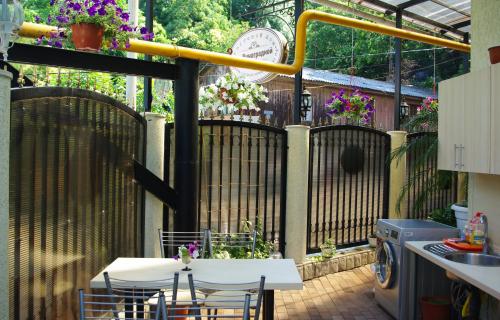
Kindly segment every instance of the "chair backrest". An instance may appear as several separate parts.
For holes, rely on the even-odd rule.
[[[169,303],[174,309],[177,298],[179,276],[178,272],[174,273],[174,278],[148,280],[142,281],[111,277],[108,272],[104,272],[103,274],[106,286],[107,294],[111,295],[129,297],[135,297],[135,299],[142,299],[142,301],[135,301],[143,305],[148,305],[151,297],[156,296],[155,297],[163,296],[163,302],[165,302],[165,295],[169,296]],[[155,309],[161,306],[158,302],[159,299],[154,299],[155,303]],[[119,311],[114,309],[115,316],[117,316]],[[126,298],[130,300],[132,298]]]
[[[188,244],[196,242],[200,256],[199,258],[204,258],[208,253],[208,249],[209,245],[208,238],[209,231],[205,230],[197,232],[175,232],[165,231],[158,229],[160,245],[161,249],[161,254],[162,258],[168,258],[178,254],[178,247],[183,245],[187,246]]]
[[[111,320],[132,319],[142,320],[144,319],[167,320],[167,309],[163,292],[159,293],[157,304],[155,308],[149,308],[145,302],[148,298],[140,294],[135,295],[103,294],[90,294],[84,293],[83,289],[79,289],[80,320],[93,319]]]
[[[177,308],[167,307],[169,314],[166,319],[205,319],[209,320],[220,319],[233,319],[250,320],[251,294],[247,293],[238,301],[234,300],[228,301],[233,305],[225,305],[223,300],[220,306],[209,305],[211,306],[201,304],[199,300],[179,300],[180,305]],[[186,305],[189,305],[189,311],[189,315],[186,314]],[[213,312],[216,308],[217,312]],[[235,304],[236,301],[239,304]]]
[[[258,320],[262,303],[265,281],[265,276],[261,276],[260,281],[245,283],[217,283],[194,279],[192,274],[190,273],[188,277],[192,300],[194,309],[199,308],[200,305],[204,305],[208,308],[221,310],[220,309],[230,308],[234,310],[244,310],[245,306],[245,298],[248,294],[250,298],[249,304],[252,309],[255,309],[254,320]],[[203,292],[207,295],[205,299],[200,299],[197,294],[197,292]]]
[[[255,253],[256,244],[257,236],[257,232],[255,229],[253,232],[245,233],[222,233],[208,232],[209,242],[209,255],[212,259],[217,252],[222,250],[230,252],[232,251],[239,250],[249,254],[248,258],[254,259]]]

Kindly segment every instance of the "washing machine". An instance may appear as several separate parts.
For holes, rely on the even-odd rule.
[[[446,225],[431,221],[425,220],[401,219],[379,219],[377,223],[376,233],[378,238],[378,242],[374,267],[375,277],[375,288],[374,292],[377,303],[391,315],[395,318],[401,320],[407,319],[402,311],[406,309],[404,305],[409,290],[407,276],[404,271],[407,258],[405,252],[405,241],[439,241],[445,238],[452,238],[458,236],[458,229]]]

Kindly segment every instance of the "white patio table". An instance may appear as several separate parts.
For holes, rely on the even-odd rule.
[[[261,276],[265,275],[265,288],[263,306],[264,320],[274,319],[274,290],[301,290],[304,286],[293,259],[240,259],[236,260],[202,259],[193,260],[189,265],[190,271],[181,271],[185,266],[179,261],[173,259],[153,258],[118,258],[91,280],[90,287],[96,289],[106,288],[103,272],[107,271],[112,278],[124,279],[132,281],[147,281],[171,278],[175,272],[179,272],[179,289],[189,289],[187,274],[192,273],[195,279],[216,283],[229,284],[259,281]]]

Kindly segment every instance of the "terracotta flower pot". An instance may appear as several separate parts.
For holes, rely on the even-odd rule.
[[[490,59],[491,64],[495,64],[500,62],[500,46],[495,46],[488,49],[489,53]]]
[[[78,24],[71,25],[72,33],[72,40],[77,50],[85,51],[98,52],[101,48],[103,40],[104,28],[100,26],[94,24],[86,23],[82,23]]]

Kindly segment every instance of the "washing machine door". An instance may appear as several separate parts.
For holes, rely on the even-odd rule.
[[[375,266],[375,274],[376,280],[379,286],[384,289],[388,289],[392,287],[394,280],[396,276],[396,259],[391,243],[384,241],[378,246],[377,250]]]

